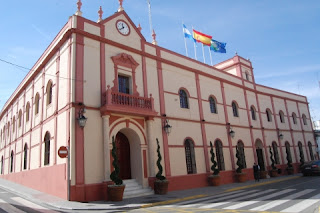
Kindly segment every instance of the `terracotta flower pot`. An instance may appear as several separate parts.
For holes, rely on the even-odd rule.
[[[108,185],[108,197],[110,201],[122,201],[123,199],[123,192],[124,194],[125,185]]]
[[[209,185],[214,186],[219,186],[221,181],[220,181],[221,179],[219,175],[210,175],[208,178]]]
[[[168,187],[169,181],[165,180],[163,181],[159,180],[155,180],[154,184],[154,188],[155,194],[159,194],[162,195],[167,194],[168,190]]]
[[[270,177],[277,177],[278,175],[278,171],[276,170],[270,170]]]
[[[260,171],[260,178],[262,179],[266,179],[267,177],[268,172],[266,171]]]
[[[247,177],[246,173],[236,173],[236,178],[239,183],[241,183],[246,182],[247,178]]]

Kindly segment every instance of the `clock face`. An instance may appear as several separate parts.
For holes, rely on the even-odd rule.
[[[128,35],[130,33],[130,29],[129,26],[123,21],[121,20],[117,22],[116,25],[117,28],[120,33],[124,35]]]

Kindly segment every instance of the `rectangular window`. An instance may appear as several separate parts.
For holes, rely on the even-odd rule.
[[[121,93],[130,94],[129,81],[129,77],[127,77],[119,75],[118,78],[119,92]]]

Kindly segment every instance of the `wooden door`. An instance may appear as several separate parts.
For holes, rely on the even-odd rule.
[[[256,149],[256,150],[258,161],[258,165],[260,166],[260,170],[263,171],[265,171],[265,168],[263,156],[263,150],[260,148]]]
[[[117,151],[120,169],[120,178],[124,180],[127,179],[131,179],[131,172],[130,153],[130,146],[129,142],[127,138],[123,133],[119,132],[116,136],[116,141]]]

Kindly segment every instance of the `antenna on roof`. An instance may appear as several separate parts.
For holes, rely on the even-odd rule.
[[[153,37],[153,33],[152,20],[151,11],[151,7],[150,0],[147,0],[148,7],[149,19],[150,32],[152,39]]]

